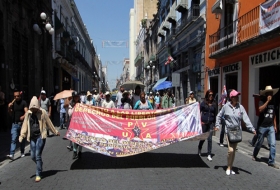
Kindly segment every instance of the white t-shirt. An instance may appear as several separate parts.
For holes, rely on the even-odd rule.
[[[113,101],[111,99],[108,103],[105,99],[102,103],[102,107],[107,108],[115,108],[115,105]]]
[[[117,102],[117,106],[120,106],[122,104],[121,101],[122,96],[122,92],[119,91],[117,94],[116,98]]]

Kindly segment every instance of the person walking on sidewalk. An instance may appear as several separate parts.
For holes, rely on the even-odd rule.
[[[225,124],[225,132],[227,135],[228,129],[228,128],[239,127],[241,131],[242,129],[241,124],[241,120],[243,120],[246,125],[247,128],[254,133],[255,136],[256,132],[247,114],[245,109],[239,102],[239,97],[240,93],[233,89],[230,93],[230,100],[225,104],[217,115],[216,120],[216,122],[214,130],[218,130],[221,126],[221,122],[222,118],[224,118]],[[226,175],[230,175],[230,174],[234,175],[235,173],[232,169],[233,164],[235,156],[236,148],[238,143],[233,143],[229,142],[228,136],[226,136],[228,144],[228,149],[227,164]]]
[[[71,123],[71,119],[76,103],[80,103],[80,97],[76,91],[73,91],[72,94],[73,99],[71,101],[69,105],[68,113],[69,115],[69,119]],[[73,150],[73,159],[81,158],[82,150],[82,146],[81,146],[76,143],[72,142]],[[79,150],[78,154],[77,151],[77,150]]]
[[[210,132],[207,140],[208,142],[208,149],[207,153],[208,155],[207,160],[212,161],[211,153],[212,149],[212,139],[213,129],[215,124],[217,112],[217,107],[215,102],[214,99],[213,91],[211,89],[207,90],[207,91],[205,95],[205,99],[200,105],[201,117],[202,129],[203,133]],[[198,147],[198,154],[201,155],[201,150],[205,140],[200,140]]]
[[[267,135],[270,148],[270,152],[268,162],[268,166],[270,166],[274,168],[279,169],[279,166],[275,164],[276,146],[275,134],[277,133],[277,130],[275,110],[276,106],[273,97],[278,91],[279,89],[280,88],[274,89],[270,86],[266,86],[264,90],[260,92],[260,95],[265,96],[267,97],[266,102],[260,101],[259,104],[259,108],[260,114],[258,122],[258,139],[255,148],[254,148],[252,160],[256,161],[257,160],[257,156],[262,145],[264,140],[264,137]]]
[[[47,133],[47,129],[51,129],[52,133],[58,136],[60,135],[53,125],[47,112],[42,108],[40,108],[39,102],[36,96],[32,96],[34,97],[32,98],[29,106],[29,110],[26,112],[24,121],[21,130],[19,138],[19,142],[21,142],[26,138],[28,142],[30,142],[31,155],[31,159],[36,163],[36,176],[35,181],[38,182],[41,180],[42,172],[43,168],[41,167],[43,166],[42,155],[41,157],[46,141]]]
[[[27,104],[26,101],[22,100],[21,96],[21,92],[19,90],[15,90],[14,93],[14,100],[10,103],[8,105],[8,112],[12,117],[12,122],[11,137],[11,141],[10,154],[6,157],[12,160],[14,160],[14,156],[15,152],[17,139],[20,133],[21,127],[22,129],[22,124],[24,120],[25,116],[25,114],[28,110]],[[20,144],[21,157],[23,157],[25,156],[24,152],[25,146],[25,138]]]
[[[45,110],[50,118],[51,118],[51,110],[52,112],[51,107],[51,103],[49,99],[49,98],[46,97],[46,92],[47,91],[43,90],[41,91],[41,95],[39,103],[41,108]],[[47,136],[49,136],[49,131],[47,128]]]

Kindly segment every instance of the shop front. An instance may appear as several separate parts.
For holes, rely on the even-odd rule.
[[[259,90],[264,90],[266,86],[270,85],[274,88],[280,88],[280,77],[279,79],[280,71],[280,47],[276,48],[254,54],[249,56],[249,92],[249,97],[251,94],[251,98],[249,98],[249,105],[253,105],[254,104],[254,100],[252,97],[253,94],[259,94]],[[277,106],[276,115],[277,120],[277,124],[279,124],[279,114],[280,96],[280,92],[278,92],[274,97],[272,101],[274,101]],[[255,125],[257,121],[257,116],[256,116],[254,107],[253,106],[249,106],[249,114],[250,118],[253,118]]]

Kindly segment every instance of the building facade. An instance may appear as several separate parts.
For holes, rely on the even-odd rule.
[[[196,96],[199,101],[204,97],[204,78],[203,73],[205,62],[205,37],[206,19],[205,15],[206,11],[206,1],[202,0],[160,0],[159,17],[158,40],[157,56],[159,63],[159,67],[160,81],[169,80],[167,81],[172,81],[177,102],[176,105],[180,105],[184,104],[184,100],[190,91],[194,91]],[[171,63],[167,63],[168,59],[172,59]]]
[[[207,16],[214,18],[220,23],[213,25],[210,19],[207,24],[208,26],[209,39],[207,42],[207,56],[212,60],[208,66],[209,67],[205,81],[208,87],[218,89],[219,93],[225,84],[227,89],[236,89],[241,92],[241,96],[240,101],[247,111],[250,118],[254,124],[258,123],[256,118],[253,94],[259,94],[259,90],[264,90],[265,86],[271,85],[274,88],[280,88],[280,83],[276,80],[280,69],[280,40],[279,34],[280,28],[270,23],[279,23],[273,17],[278,18],[280,14],[278,6],[275,6],[271,3],[279,1],[271,1],[267,2],[263,0],[257,0],[253,2],[249,2],[244,0],[233,1],[225,0],[218,1],[210,0],[208,10]],[[273,99],[279,108],[280,92],[278,92]],[[279,125],[279,109],[276,113],[277,122]],[[261,7],[265,8],[261,11]]]
[[[53,73],[52,50],[52,35],[45,27],[47,21],[51,23],[53,28],[53,22],[51,18],[52,14],[52,5],[50,0],[34,1],[20,1],[4,0],[0,2],[0,45],[1,53],[0,57],[1,61],[0,74],[0,85],[2,86],[2,90],[6,95],[6,100],[9,101],[13,100],[13,90],[18,89],[23,91],[23,98],[29,101],[33,95],[39,95],[42,88],[43,88],[50,94],[53,90],[53,84],[52,82],[54,73]],[[44,20],[40,18],[41,13],[45,13],[46,18]]]

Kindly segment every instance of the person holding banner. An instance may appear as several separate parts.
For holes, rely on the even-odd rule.
[[[115,108],[115,105],[113,101],[111,100],[111,96],[109,91],[108,90],[105,94],[105,99],[102,103],[102,106],[100,107],[109,108]]]
[[[143,92],[141,92],[140,95],[140,100],[135,103],[134,109],[137,110],[153,110],[153,108],[150,102],[146,100],[145,95],[147,95]]]
[[[215,124],[217,112],[217,108],[216,104],[214,100],[214,95],[212,90],[210,89],[206,92],[205,96],[205,100],[200,104],[201,117],[202,129],[203,133],[210,132],[209,134],[208,141],[208,149],[207,153],[208,155],[207,159],[208,161],[212,161],[211,153],[212,149],[212,138],[213,128]],[[201,150],[205,140],[200,140],[198,147],[198,154],[201,155]]]
[[[69,105],[68,111],[69,117],[70,123],[71,121],[71,117],[73,113],[75,105],[77,104],[75,103],[80,103],[80,97],[76,91],[73,91],[72,94],[73,99],[71,101]],[[81,158],[82,150],[82,146],[80,146],[77,144],[73,142],[72,144],[73,148],[73,159]],[[77,149],[79,149],[79,151],[77,154]]]
[[[222,108],[218,114],[216,118],[216,122],[214,130],[216,131],[217,130],[221,127],[222,123],[222,119],[224,118],[225,126],[225,132],[227,135],[228,149],[227,164],[226,175],[230,175],[230,174],[234,175],[235,173],[232,169],[233,163],[235,156],[236,149],[238,142],[232,143],[234,142],[229,142],[228,133],[228,129],[239,128],[239,130],[242,130],[241,124],[241,120],[243,120],[246,125],[248,129],[256,135],[256,132],[247,114],[245,109],[239,102],[239,97],[240,93],[233,89],[230,93],[230,99]]]

